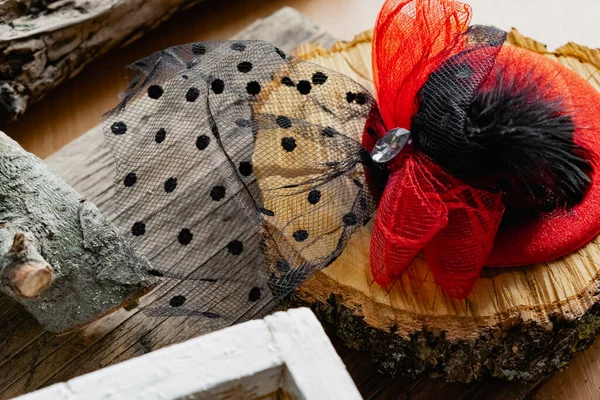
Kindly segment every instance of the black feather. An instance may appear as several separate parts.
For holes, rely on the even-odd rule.
[[[565,109],[564,102],[559,98],[550,98],[547,83],[543,83],[542,78],[534,78],[535,71],[520,78],[509,77],[502,71],[497,74],[496,84],[491,88],[478,89],[466,111],[465,132],[480,162],[480,167],[467,174],[483,183],[488,189],[503,192],[507,215],[521,219],[564,208],[569,209],[581,202],[590,185],[591,153],[573,140],[576,128],[572,112]]]

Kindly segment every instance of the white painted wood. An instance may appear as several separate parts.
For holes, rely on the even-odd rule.
[[[308,308],[291,309],[286,313],[276,313],[264,319],[269,326],[287,368],[284,378],[287,380],[292,379],[300,393],[307,399],[342,399],[346,400],[361,399],[359,392],[347,372],[344,364],[326,335],[321,325]]]
[[[163,400],[188,398],[199,399],[279,399],[283,394],[285,398],[313,400],[348,400],[361,399],[359,393],[317,319],[309,309],[303,308],[277,313],[262,320],[254,320],[156,351],[149,354],[18,397],[19,400],[93,400],[126,399]]]

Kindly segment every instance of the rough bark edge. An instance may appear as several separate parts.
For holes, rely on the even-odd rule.
[[[585,315],[573,322],[552,316],[553,329],[548,330],[534,322],[520,321],[507,330],[498,325],[485,328],[477,338],[464,340],[447,340],[444,332],[437,329],[430,329],[424,324],[423,329],[412,332],[406,339],[396,333],[397,325],[393,325],[386,331],[369,325],[361,315],[357,315],[345,305],[343,296],[331,294],[325,302],[308,303],[295,296],[289,304],[309,306],[323,323],[330,335],[337,335],[349,348],[369,353],[374,364],[379,365],[382,372],[393,375],[400,374],[414,377],[426,373],[433,377],[442,377],[448,381],[471,382],[490,376],[510,380],[539,381],[557,371],[565,368],[578,352],[590,346],[600,332],[600,304],[594,304]]]
[[[62,82],[75,76],[90,62],[115,47],[131,43],[178,12],[196,4],[202,0],[172,0],[168,1],[120,0],[99,7],[93,2],[80,1],[62,2],[62,6],[47,16],[43,14],[32,16],[35,28],[25,33],[18,31],[16,25],[11,20],[3,26],[13,26],[8,30],[4,29],[2,36],[9,38],[0,41],[0,120],[14,121],[24,114],[30,104],[36,103]],[[56,23],[56,13],[64,13],[64,22]],[[18,21],[28,22],[27,15],[16,15]],[[75,18],[72,13],[80,13]]]

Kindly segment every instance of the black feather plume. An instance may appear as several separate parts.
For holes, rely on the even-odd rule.
[[[467,140],[473,145],[481,166],[467,174],[481,182],[491,190],[505,192],[504,200],[508,215],[521,219],[564,208],[568,209],[581,202],[590,184],[591,162],[590,152],[573,140],[576,128],[572,113],[565,109],[562,99],[549,97],[546,84],[534,77],[534,72],[520,78],[508,77],[500,71],[493,88],[478,89],[466,111],[465,130]]]

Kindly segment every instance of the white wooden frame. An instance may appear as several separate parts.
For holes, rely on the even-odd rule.
[[[149,354],[18,397],[19,400],[56,400],[161,399],[266,399],[347,400],[362,399],[357,389],[319,322],[307,307],[276,313],[261,320],[251,321],[158,350]]]

